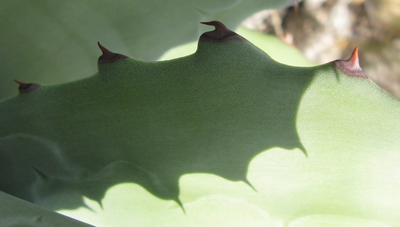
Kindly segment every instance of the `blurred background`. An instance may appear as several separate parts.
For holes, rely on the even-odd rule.
[[[283,41],[298,48],[307,58],[319,64],[328,62],[338,59],[348,59],[355,47],[359,46],[360,65],[370,78],[393,95],[400,97],[400,0],[305,0],[300,2],[294,2],[292,7],[280,10],[266,10],[258,13],[245,20],[242,25],[248,28],[269,34],[273,34]]]

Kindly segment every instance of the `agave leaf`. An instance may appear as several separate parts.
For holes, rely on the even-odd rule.
[[[103,207],[105,213],[102,217],[117,219],[128,214],[115,207],[115,200],[122,204],[122,209],[132,206],[133,210],[143,207],[143,215],[133,216],[139,225],[153,225],[157,220],[178,223],[207,224],[217,220],[216,225],[230,225],[236,223],[287,223],[308,215],[312,223],[315,214],[349,216],[360,219],[371,218],[392,225],[399,223],[400,196],[393,178],[400,178],[400,172],[395,164],[399,161],[400,140],[395,139],[400,129],[400,100],[386,93],[365,75],[358,64],[357,48],[349,60],[340,60],[320,66],[303,68],[280,64],[246,40],[217,21],[205,23],[217,28],[200,36],[197,53],[175,60],[147,63],[116,54],[99,45],[104,54],[99,59],[99,72],[93,76],[83,80],[61,85],[45,86],[20,83],[20,94],[1,103],[1,139],[0,178],[2,190],[49,208],[63,210],[84,206],[91,200],[100,203],[93,210]],[[207,175],[202,181],[196,176],[199,172]],[[135,183],[133,190],[126,190],[133,185],[125,182]],[[219,209],[209,208],[218,205]]]
[[[167,50],[175,46],[196,40],[201,33],[205,30],[199,26],[199,21],[220,20],[225,21],[230,27],[235,28],[247,17],[260,10],[268,8],[279,8],[285,6],[289,0],[253,0],[249,1],[231,0],[227,1],[219,0],[165,0],[161,2],[156,0],[119,1],[111,3],[105,0],[95,1],[53,1],[49,0],[39,1],[7,1],[1,0],[0,23],[2,35],[0,41],[0,69],[2,89],[0,91],[0,100],[16,94],[11,80],[17,79],[29,82],[34,81],[38,83],[49,84],[61,83],[75,80],[89,76],[96,72],[94,61],[98,55],[98,51],[94,41],[98,40],[117,51],[131,56],[136,59],[149,61],[157,59]]]

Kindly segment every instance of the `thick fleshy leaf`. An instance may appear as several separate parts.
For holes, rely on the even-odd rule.
[[[53,1],[49,0],[35,1],[24,0],[14,1],[6,1],[1,1],[0,16],[1,37],[0,42],[0,82],[3,86],[0,90],[0,100],[16,94],[12,81],[16,79],[29,82],[33,81],[44,84],[53,84],[71,81],[89,76],[96,72],[94,61],[98,56],[98,52],[95,41],[99,41],[117,51],[137,59],[146,61],[155,60],[165,52],[172,47],[196,40],[205,29],[199,26],[199,21],[222,20],[232,28],[236,27],[247,17],[258,11],[269,8],[279,8],[285,6],[290,0],[252,0],[248,1],[234,0],[165,0],[161,2],[156,0],[128,0],[111,2],[106,0],[92,1],[73,0],[69,1]]]
[[[400,196],[397,191],[400,174],[398,168],[400,141],[396,139],[400,129],[400,100],[388,94],[365,76],[358,64],[357,48],[349,60],[340,60],[320,66],[303,68],[284,65],[275,61],[259,49],[218,22],[207,22],[217,30],[201,35],[196,53],[183,58],[160,62],[146,63],[115,54],[100,45],[103,54],[99,59],[99,72],[90,78],[66,84],[53,86],[37,86],[27,91],[32,85],[22,84],[18,96],[0,103],[1,118],[0,143],[0,178],[2,190],[50,208],[64,211],[87,205],[100,213],[100,218],[81,207],[84,220],[94,224],[103,223],[111,225],[104,217],[129,221],[131,213],[139,213],[135,220],[138,225],[151,226],[156,222],[201,225],[215,224],[225,226],[245,223],[259,225],[268,223],[299,224],[318,221],[317,215],[333,215],[350,217],[334,219],[338,224],[345,220],[370,220],[395,226],[399,223]],[[96,207],[89,200],[99,203]]]

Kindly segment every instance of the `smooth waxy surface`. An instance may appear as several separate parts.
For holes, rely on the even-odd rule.
[[[289,0],[187,0],[165,0],[161,2],[157,0],[124,0],[110,3],[108,0],[90,1],[75,0],[59,2],[49,0],[37,1],[22,0],[16,1],[0,0],[0,25],[1,29],[0,48],[0,83],[2,87],[0,91],[0,100],[15,95],[13,80],[17,79],[27,82],[34,82],[44,84],[57,84],[72,81],[93,75],[96,71],[95,60],[98,56],[98,50],[95,42],[99,41],[113,50],[130,56],[135,59],[149,61],[157,60],[165,51],[178,45],[197,40],[200,34],[206,30],[198,23],[202,21],[218,20],[223,21],[232,29],[236,27],[246,18],[258,11],[265,9],[281,8],[288,4]]]
[[[0,191],[0,200],[1,204],[0,209],[0,225],[4,227],[15,227],[19,226],[30,227],[49,227],[53,226],[68,227],[89,227],[91,226],[56,213],[52,211],[47,210],[20,199],[12,196]]]
[[[400,142],[396,140],[400,127],[400,101],[383,91],[370,80],[345,74],[334,64],[305,68],[291,67],[277,63],[256,47],[214,22],[218,30],[201,36],[197,52],[187,57],[164,62],[146,63],[131,59],[124,59],[99,64],[99,73],[84,80],[58,86],[42,86],[1,103],[0,109],[6,118],[1,118],[1,190],[54,209],[71,209],[88,202],[93,209],[99,209],[82,196],[103,204],[100,216],[85,214],[82,218],[93,218],[93,222],[106,223],[124,217],[135,220],[141,225],[152,226],[159,222],[170,224],[192,223],[196,225],[238,223],[289,223],[304,216],[319,214],[328,214],[374,220],[392,225],[398,223],[400,198],[395,181],[400,175],[397,165]],[[313,215],[296,223],[316,222]],[[355,219],[338,218],[338,222]],[[183,208],[190,218],[185,218]]]

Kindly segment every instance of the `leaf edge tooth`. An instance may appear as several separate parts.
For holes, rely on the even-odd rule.
[[[210,21],[208,22],[199,22],[202,24],[207,25],[214,26],[215,30],[203,33],[200,37],[200,42],[202,41],[223,42],[223,41],[235,39],[236,40],[245,41],[246,39],[226,27],[222,22],[218,21]]]
[[[40,84],[36,83],[26,83],[19,81],[15,79],[14,80],[18,85],[19,83],[19,85],[18,89],[20,93],[26,93],[31,91],[41,86]]]
[[[98,65],[104,64],[113,63],[120,60],[124,59],[128,59],[130,57],[121,54],[115,53],[109,50],[102,45],[101,45],[99,41],[97,43],[99,47],[102,52],[102,54],[98,59]]]
[[[334,66],[336,68],[345,74],[351,77],[357,77],[368,80],[369,78],[366,74],[362,69],[359,63],[359,60],[358,47],[355,47],[350,58],[346,60],[336,60],[332,62],[331,62]]]

